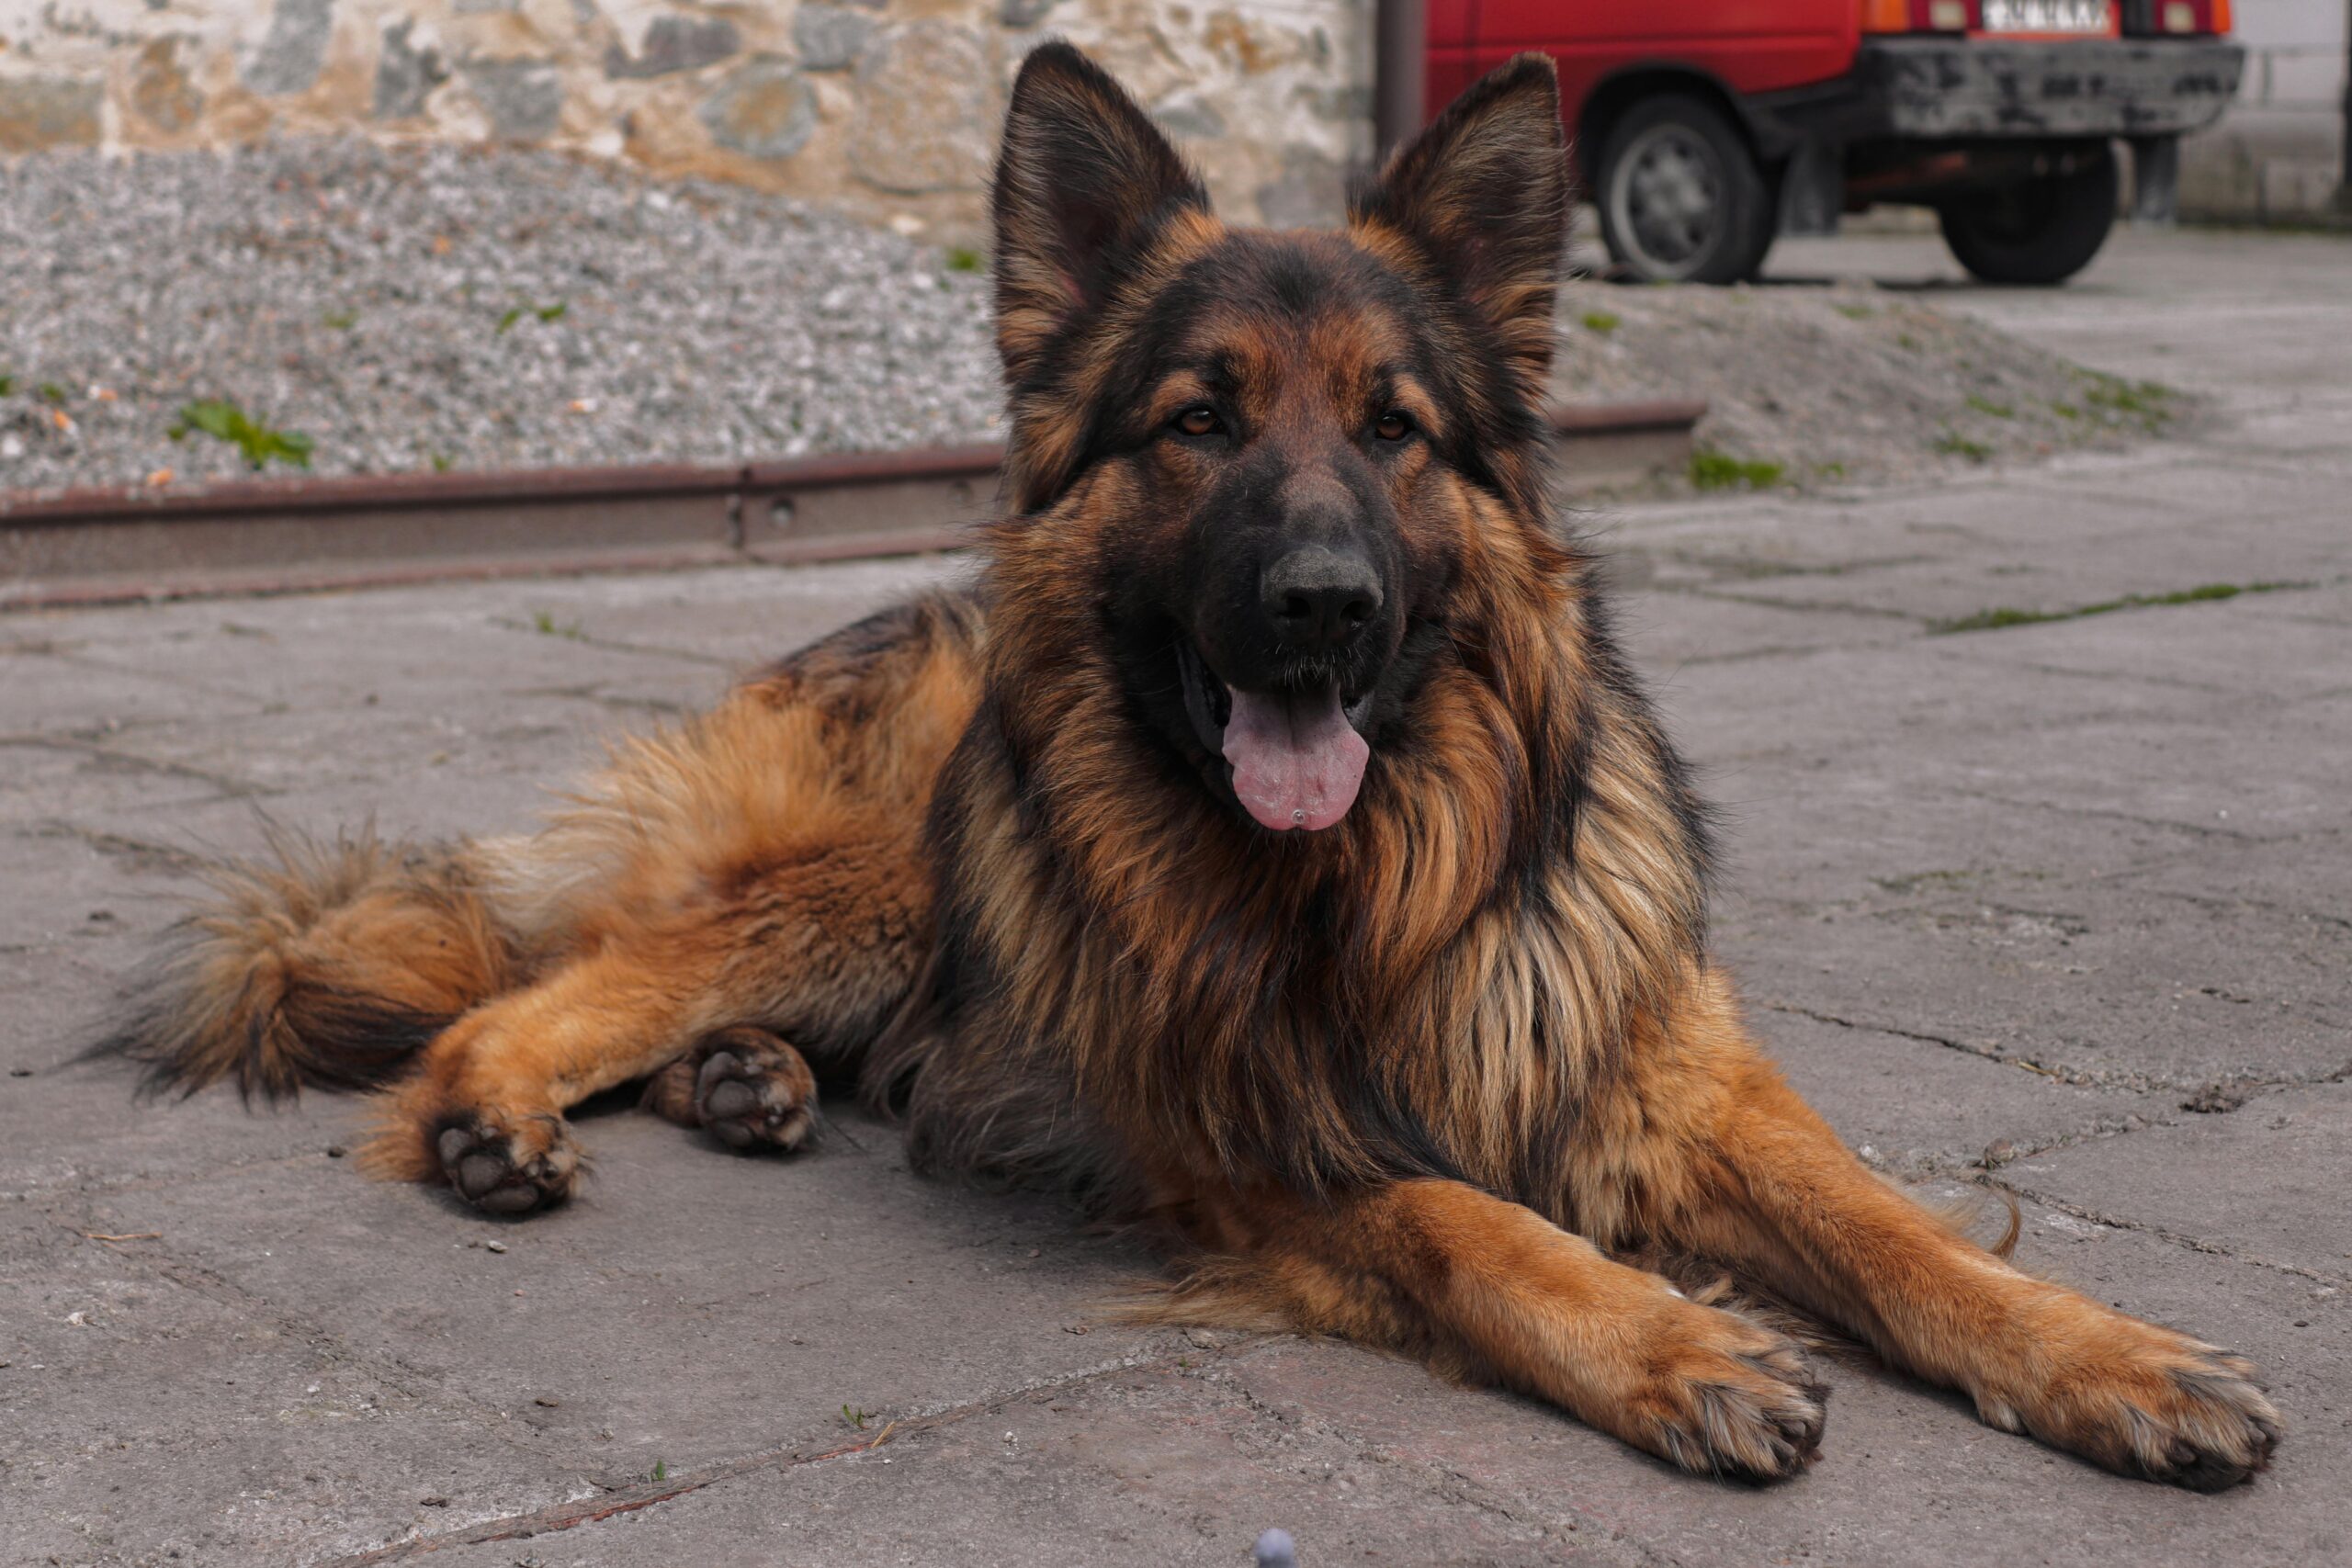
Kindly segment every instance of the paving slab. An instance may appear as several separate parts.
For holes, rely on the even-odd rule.
[[[1907,1179],[1969,1173],[1989,1162],[1996,1168],[2021,1156],[2134,1129],[2177,1111],[2180,1095],[2069,1082],[2014,1062],[1998,1060],[1936,1042],[1769,1006],[1754,1012],[1756,1030],[1792,1084],[1873,1168]]]
[[[2324,1284],[2352,1286],[2352,1206],[2343,1202],[2346,1154],[2352,1152],[2352,1080],[2201,1100],[2208,1108],[2132,1137],[2090,1142],[2023,1158],[2000,1172],[2004,1183],[2082,1213],[2154,1228],[2198,1246],[2303,1271]]]
[[[282,1562],[375,1543],[459,1508],[500,1515],[548,1506],[592,1489],[581,1469],[500,1414],[421,1388],[399,1363],[353,1357],[326,1326],[288,1316],[225,1285],[199,1264],[160,1257],[148,1240],[107,1242],[57,1226],[52,1247],[0,1264],[0,1405],[7,1410],[0,1476],[7,1499],[3,1560],[11,1562]]]
[[[2112,884],[2066,885],[2061,881],[1858,910],[1826,909],[1803,919],[1754,918],[1724,927],[1723,945],[1758,1004],[1938,1039],[2106,1088],[2193,1089],[2214,1080],[2312,1081],[2352,1065],[2352,930],[2256,908],[2222,908]]]

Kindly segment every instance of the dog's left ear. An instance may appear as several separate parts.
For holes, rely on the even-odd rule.
[[[1398,233],[1417,249],[1437,278],[1496,333],[1526,399],[1541,400],[1553,351],[1555,294],[1562,268],[1569,214],[1569,182],[1555,70],[1547,56],[1524,52],[1465,89],[1422,134],[1393,154],[1377,179],[1351,204],[1351,227]]]
[[[1172,146],[1114,80],[1072,46],[1056,40],[1028,55],[1013,85],[992,188],[998,338],[1007,374],[1018,384],[1047,345],[1082,312],[1101,303],[1124,263],[1133,260],[1140,243],[1176,209],[1208,210],[1207,194]]]

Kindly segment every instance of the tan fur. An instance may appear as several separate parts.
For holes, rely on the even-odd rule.
[[[514,1214],[570,1196],[582,1167],[563,1113],[590,1094],[640,1079],[647,1107],[742,1150],[801,1148],[816,1126],[816,1072],[854,1069],[926,1167],[1052,1181],[1157,1235],[1180,1260],[1161,1318],[1283,1324],[1413,1354],[1446,1374],[1520,1388],[1682,1467],[1761,1480],[1794,1474],[1816,1455],[1826,1397],[1800,1346],[1727,1285],[1805,1311],[1925,1379],[1967,1393],[1984,1416],[2130,1473],[2212,1489],[2262,1468],[2279,1426],[2247,1362],[2021,1271],[1865,1169],[1763,1059],[1706,944],[1705,816],[1609,631],[1591,560],[1551,525],[1534,398],[1544,384],[1566,169],[1548,66],[1515,61],[1473,89],[1365,195],[1344,235],[1265,236],[1226,228],[1139,109],[1073,51],[1035,55],[1016,87],[997,188],[999,325],[1015,416],[1008,495],[975,593],[922,600],[834,634],[676,729],[627,744],[538,834],[422,852],[286,846],[280,869],[235,868],[119,1039],[171,1081],[279,1089],[390,1075],[368,1164]],[[1171,415],[1211,398],[1244,430],[1275,505],[1336,496],[1383,520],[1412,610],[1385,653],[1407,670],[1367,720],[1380,740],[1345,819],[1316,833],[1269,834],[1239,812],[1191,723],[1164,724],[1170,633],[1118,607],[1136,584],[1167,587],[1231,523],[1235,447],[1169,437]],[[1402,411],[1417,438],[1373,446],[1385,411]]]

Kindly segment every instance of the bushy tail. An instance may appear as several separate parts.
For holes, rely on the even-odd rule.
[[[289,1097],[304,1085],[348,1089],[382,1082],[459,1014],[515,983],[519,956],[467,867],[463,845],[415,846],[385,843],[369,829],[326,842],[272,828],[266,857],[212,866],[210,897],[174,925],[147,970],[135,980],[91,1055],[120,1055],[142,1063],[147,1091],[191,1093],[226,1078],[244,1096]]]

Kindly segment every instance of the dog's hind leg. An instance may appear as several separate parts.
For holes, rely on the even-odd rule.
[[[815,1122],[817,1090],[814,1074],[800,1053],[774,1032],[746,1025],[717,1032],[648,1078],[640,1103],[681,1127],[707,1129],[722,1144],[741,1153],[796,1150],[808,1139]]]
[[[533,985],[481,1006],[447,1029],[426,1048],[414,1073],[382,1096],[379,1131],[364,1151],[364,1165],[377,1175],[427,1181],[447,1179],[467,1201],[494,1213],[523,1214],[570,1197],[582,1165],[564,1112],[594,1094],[653,1074],[689,1052],[716,1027],[713,987],[641,951],[615,946],[564,964]]]

